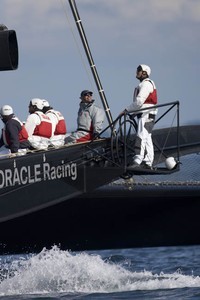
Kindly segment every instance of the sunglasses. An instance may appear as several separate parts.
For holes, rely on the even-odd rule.
[[[138,72],[142,71],[142,67],[140,66],[137,67],[137,72]]]

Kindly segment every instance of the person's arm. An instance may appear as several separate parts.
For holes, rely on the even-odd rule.
[[[10,120],[6,125],[6,130],[8,134],[10,142],[9,149],[10,147],[11,153],[17,153],[19,148],[19,133],[21,129],[21,127],[20,123],[14,120]]]
[[[32,114],[30,115],[29,115],[25,124],[25,127],[27,131],[29,137],[33,135],[34,131],[36,126],[40,124],[40,119],[38,115],[36,114]]]
[[[0,148],[4,145],[3,136],[1,133],[0,144]]]
[[[98,107],[95,107],[94,115],[92,119],[93,126],[93,130],[94,134],[97,134],[101,132],[103,127],[103,123],[105,118],[105,113],[103,109]]]
[[[137,105],[138,109],[140,109],[146,100],[148,98],[149,94],[153,92],[153,86],[151,82],[147,80],[145,80],[141,85],[141,87],[139,92],[137,96],[136,97],[136,107]]]

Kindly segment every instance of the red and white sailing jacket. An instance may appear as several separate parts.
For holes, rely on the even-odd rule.
[[[51,119],[53,127],[53,134],[56,135],[65,135],[67,132],[66,123],[64,117],[59,111],[55,111],[54,109],[51,109],[46,112],[46,115]]]
[[[156,87],[154,82],[148,78],[146,78],[135,88],[133,96],[133,103],[126,108],[127,111],[129,112],[149,107],[151,108],[157,104],[157,92]],[[150,111],[156,114],[157,113],[157,109],[152,110]]]
[[[43,113],[39,111],[36,111],[34,114],[38,115],[40,119],[40,124],[35,126],[35,128],[33,134],[33,135],[40,136],[47,138],[50,138],[52,135],[52,125],[51,121],[49,117]]]

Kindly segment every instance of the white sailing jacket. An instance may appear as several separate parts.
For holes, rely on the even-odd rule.
[[[147,111],[152,113],[150,114],[157,114],[157,109],[153,108],[157,103],[157,92],[155,84],[152,79],[146,78],[135,88],[133,96],[133,103],[127,107],[126,106],[126,111],[128,112],[132,112],[132,111],[150,107],[152,109]],[[147,112],[146,110],[143,112]],[[142,112],[137,112],[140,113]]]

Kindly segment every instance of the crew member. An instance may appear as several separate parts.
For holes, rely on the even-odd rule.
[[[146,65],[142,64],[137,67],[136,78],[140,81],[139,85],[135,88],[133,96],[133,101],[125,110],[126,112],[131,113],[136,117],[138,127],[137,130],[135,143],[134,148],[135,155],[134,155],[132,164],[128,167],[129,171],[139,166],[149,169],[151,169],[153,164],[154,156],[154,149],[152,139],[152,132],[157,112],[157,108],[154,107],[157,103],[157,92],[156,87],[154,81],[149,78],[151,71],[150,67]],[[150,109],[135,112],[133,111],[143,109],[148,108]]]
[[[76,131],[71,133],[68,137],[65,138],[65,143],[71,143],[69,142],[75,143],[88,141],[93,139],[99,136],[100,132],[102,131],[103,123],[105,118],[105,114],[103,109],[94,104],[95,100],[91,98],[93,94],[94,93],[88,90],[83,90],[80,95],[81,102],[80,103],[77,120],[77,129]]]
[[[25,124],[25,127],[28,133],[30,143],[33,148],[39,150],[45,150],[48,148],[49,142],[50,137],[51,139],[52,133],[52,125],[51,121],[49,117],[43,113],[43,100],[38,98],[35,98],[30,101],[29,106],[29,111],[30,115],[29,115]]]
[[[64,139],[67,132],[66,123],[64,117],[60,112],[53,109],[53,107],[51,107],[48,101],[43,99],[43,111],[50,119],[52,123],[52,135],[49,142],[50,142],[50,145],[55,147],[59,147],[64,145]]]
[[[5,105],[1,107],[0,111],[0,115],[2,120],[5,125],[3,129],[2,130],[2,134],[0,140],[0,159],[3,158],[17,156],[26,154],[27,150],[30,146],[30,144],[28,140],[28,134],[23,124],[14,114],[13,109],[10,105]]]

